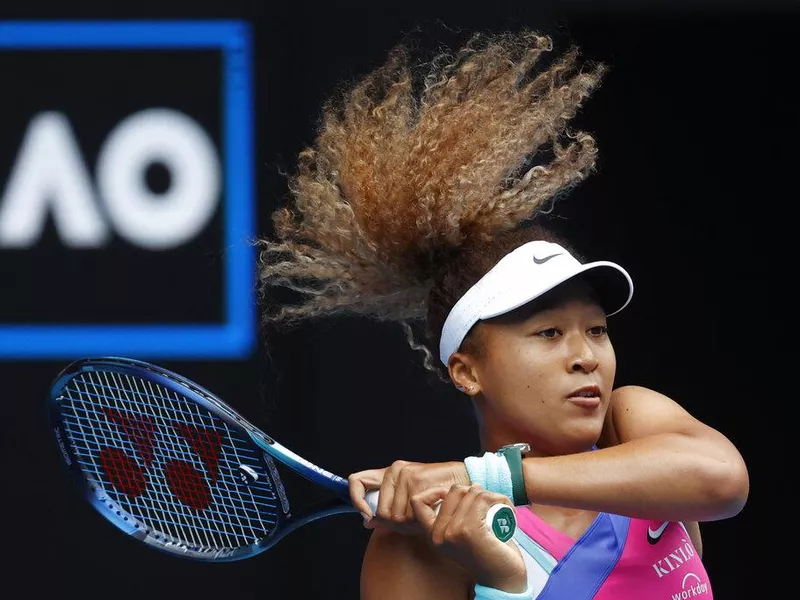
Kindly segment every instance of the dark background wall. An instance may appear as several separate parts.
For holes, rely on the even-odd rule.
[[[608,62],[611,71],[578,120],[596,134],[601,154],[598,172],[558,206],[558,223],[590,257],[617,260],[630,269],[637,287],[633,304],[611,322],[619,360],[618,384],[639,383],[662,391],[735,441],[750,465],[752,492],[747,508],[735,519],[704,524],[705,559],[718,599],[791,598],[789,556],[779,554],[778,543],[792,540],[793,506],[788,436],[793,432],[797,376],[796,312],[791,301],[795,276],[797,139],[800,128],[793,83],[797,75],[800,10],[791,2],[603,2],[445,4],[440,2],[357,5],[162,0],[132,3],[3,2],[0,19],[76,19],[235,18],[251,24],[253,45],[254,233],[266,232],[269,213],[285,195],[284,171],[291,171],[295,154],[311,140],[320,103],[339,84],[377,65],[402,34],[419,27],[425,40],[459,40],[469,30],[532,26],[554,34],[558,49],[576,41],[587,57]],[[91,598],[122,597],[357,598],[360,557],[368,538],[357,516],[341,515],[298,531],[268,553],[237,563],[208,565],[169,558],[131,541],[109,526],[74,491],[50,437],[44,408],[48,385],[59,369],[82,353],[68,342],[60,351],[31,357],[20,337],[18,355],[7,351],[0,361],[2,433],[3,596],[40,598],[61,592]],[[255,341],[236,356],[195,356],[145,347],[136,353],[199,381],[301,455],[342,475],[397,459],[455,460],[477,451],[469,408],[452,390],[433,384],[398,329],[349,318],[312,323],[289,333],[261,331],[249,320]],[[221,215],[194,244],[154,257],[114,236],[107,247],[79,251],[65,247],[51,222],[35,245],[21,249],[0,248],[0,335],[13,336],[11,325],[108,323],[220,319],[223,309]],[[168,101],[195,116],[220,145],[214,54],[201,54],[185,63],[81,54],[71,64],[6,52],[0,77],[0,185],[5,187],[27,123],[40,110],[62,110],[71,120],[91,172],[101,143],[111,126],[126,114]],[[125,340],[108,338],[101,353],[117,355]]]

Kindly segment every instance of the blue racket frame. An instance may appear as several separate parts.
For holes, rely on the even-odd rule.
[[[108,521],[133,538],[170,554],[193,559],[219,562],[243,559],[263,552],[297,529],[313,521],[333,515],[356,512],[349,499],[347,480],[312,463],[282,445],[248,421],[213,393],[194,382],[167,369],[139,360],[122,357],[98,357],[77,360],[65,367],[51,385],[48,401],[53,432],[61,454],[86,498]],[[263,453],[264,466],[269,472],[282,508],[278,521],[269,536],[250,545],[212,551],[200,551],[174,544],[160,536],[155,536],[118,506],[106,493],[92,485],[81,467],[67,439],[61,407],[63,392],[68,383],[83,372],[108,371],[145,379],[183,396],[201,406],[235,430],[245,433]],[[275,467],[273,458],[298,474],[333,493],[334,498],[326,503],[316,505],[305,512],[293,514],[280,477]]]

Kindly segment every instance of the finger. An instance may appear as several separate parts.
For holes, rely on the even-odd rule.
[[[372,508],[366,499],[367,490],[373,490],[379,488],[386,469],[372,469],[351,474],[348,478],[349,491],[349,495],[352,505],[367,519],[372,518],[374,515]]]
[[[460,485],[456,484],[449,487],[446,495],[442,498],[437,511],[437,517],[430,532],[432,542],[439,544],[443,543],[452,533],[451,528],[454,516],[463,501],[469,486]]]
[[[477,485],[465,486],[459,485],[453,487],[443,503],[442,512],[447,518],[441,522],[441,529],[434,531],[446,540],[445,536],[461,536],[466,529],[475,527],[475,513],[480,511],[480,494],[484,489]],[[477,502],[478,510],[474,509]]]
[[[415,520],[429,533],[438,517],[442,500],[448,493],[449,489],[445,487],[433,487],[412,496],[409,501]]]
[[[348,476],[348,491],[351,503],[361,514],[371,516],[369,507],[365,500],[366,488],[363,483],[352,475]]]
[[[503,494],[498,493],[489,491],[484,489],[481,495],[483,500],[490,504],[495,504],[502,503],[507,505],[512,508],[515,506],[509,497]]]
[[[402,523],[413,520],[413,510],[410,505],[409,480],[409,470],[404,467],[398,474],[395,486],[394,497],[392,502],[391,515],[392,520],[398,523]]]
[[[397,476],[403,465],[402,461],[395,461],[385,472],[382,480],[380,484],[380,494],[378,504],[378,510],[376,516],[384,520],[391,520],[392,514],[391,512],[394,499],[397,481]]]

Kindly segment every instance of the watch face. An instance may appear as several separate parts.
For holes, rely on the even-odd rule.
[[[513,449],[519,449],[520,453],[530,452],[530,445],[527,443],[515,443],[513,444],[509,444],[504,446],[499,449],[497,453],[501,454],[508,450]]]

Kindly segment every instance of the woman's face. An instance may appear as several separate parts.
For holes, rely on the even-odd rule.
[[[488,449],[516,442],[529,442],[532,447],[532,454],[551,455],[585,451],[598,441],[608,407],[616,370],[616,357],[608,335],[604,310],[576,283],[558,291],[544,299],[546,303],[532,303],[513,312],[480,324],[479,341],[482,351],[471,358],[476,387],[475,400],[481,422],[481,436]]]

